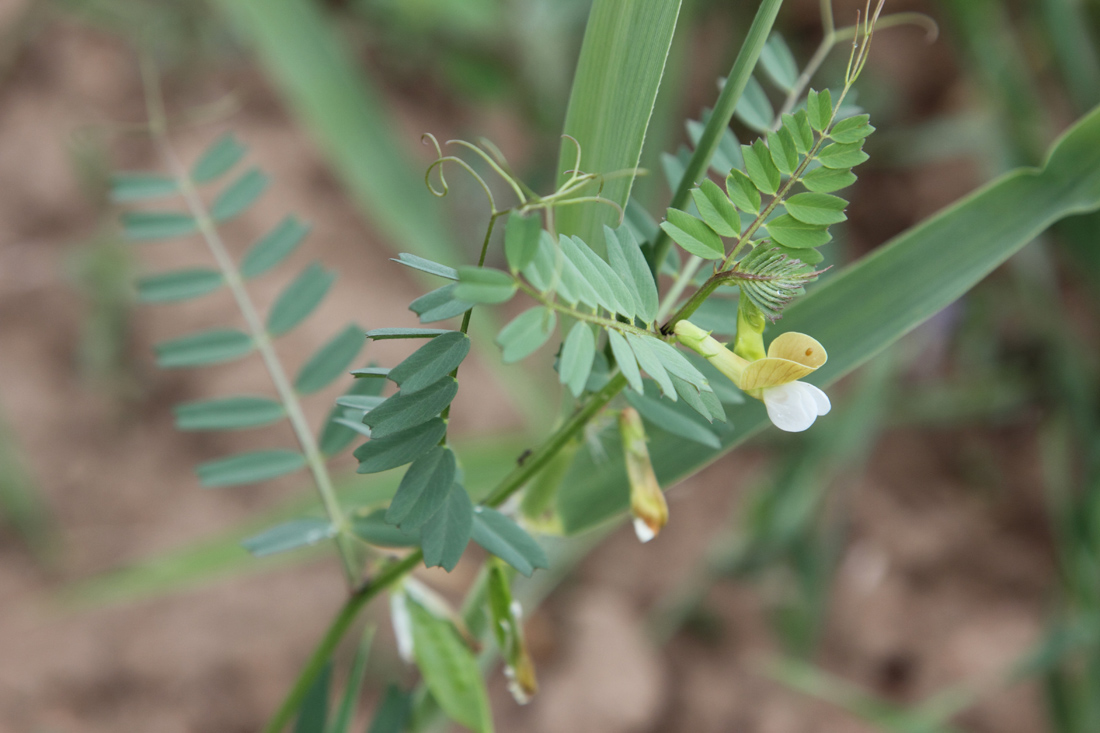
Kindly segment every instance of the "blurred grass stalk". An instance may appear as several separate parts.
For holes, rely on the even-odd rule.
[[[23,463],[15,437],[4,416],[0,413],[0,518],[18,533],[39,562],[49,564],[54,561],[56,553],[56,538],[50,517],[37,487]]]
[[[411,132],[399,130],[387,113],[382,95],[356,66],[338,34],[316,4],[307,0],[217,0],[217,4],[255,46],[257,57],[296,115],[310,132],[358,204],[392,247],[447,264],[459,264],[466,259],[442,221],[443,206],[427,189],[422,172],[426,167],[404,152]],[[482,308],[471,324],[474,344],[488,344],[485,361],[511,398],[511,403],[530,425],[539,425],[554,409],[538,382],[523,370],[502,368],[492,343],[499,326],[492,314]]]

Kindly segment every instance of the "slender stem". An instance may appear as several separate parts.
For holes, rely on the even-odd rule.
[[[507,212],[500,212],[493,210],[490,217],[480,254],[477,267],[483,267],[494,226],[497,218]],[[471,307],[464,315],[460,327],[460,331],[465,334],[468,332],[473,310]],[[452,404],[448,404],[444,409],[440,416],[444,421],[448,420]],[[457,378],[459,367],[456,367],[451,373],[451,378]],[[447,438],[446,434],[442,440],[446,442]]]
[[[692,255],[681,269],[671,287],[662,300],[655,321],[662,321],[668,314],[688,286],[693,280],[704,260],[698,256]]]
[[[583,312],[560,304],[522,281],[516,280],[519,288],[545,306],[573,318],[595,324],[604,328],[617,330],[624,333],[633,333],[640,336],[655,336],[653,332],[619,321]]]
[[[264,733],[280,733],[299,709],[303,699],[363,607],[389,587],[396,583],[421,562],[423,553],[418,550],[388,566],[370,582],[348,598],[303,669],[290,692],[264,729]]]
[[[820,68],[826,58],[837,42],[837,32],[830,29],[831,23],[826,26],[826,32],[822,41],[799,76],[786,98],[772,125],[772,130],[778,130],[781,124],[783,114],[790,113],[800,98],[813,77]]]
[[[772,28],[783,0],[763,0],[738,54],[703,132],[670,204],[670,208],[681,209],[686,204],[691,189],[705,172],[732,118],[738,102],[752,74]],[[658,233],[650,253],[650,268],[655,275],[671,244],[671,240],[662,228]]]
[[[662,334],[670,334],[679,321],[690,317],[702,304],[725,280],[721,273],[717,273],[707,280],[689,299],[660,329]]]
[[[285,410],[293,431],[300,445],[329,518],[336,530],[336,539],[349,588],[354,588],[357,581],[353,547],[347,542],[348,523],[338,499],[324,460],[297,396],[276,353],[270,336],[244,285],[244,281],[228,252],[187,170],[177,156],[168,139],[166,121],[155,72],[147,62],[142,68],[146,86],[151,130],[158,149],[172,173],[201,234],[218,265],[229,289],[244,319]]]
[[[488,506],[499,506],[529,481],[540,470],[606,405],[626,386],[628,380],[620,373],[615,376],[599,391],[591,395],[581,408],[577,411],[519,465],[503,478],[485,501]]]

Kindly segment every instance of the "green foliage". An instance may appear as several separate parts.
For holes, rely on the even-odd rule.
[[[597,0],[593,3],[578,61],[563,132],[589,153],[584,162],[587,169],[600,175],[637,168],[680,9],[680,0]],[[557,232],[568,235],[577,235],[587,242],[594,242],[603,226],[611,222],[611,213],[604,207],[585,205],[562,208],[557,217]],[[602,196],[626,208],[634,176],[609,179],[603,185]],[[562,145],[558,171],[569,171],[575,167],[575,148],[567,139]],[[562,173],[559,183],[568,177]]]
[[[219,271],[207,268],[193,268],[154,276],[150,276],[139,279],[137,283],[137,295],[139,301],[149,303],[173,302],[192,299],[218,290],[224,283],[223,276]]]
[[[824,386],[844,375],[952,302],[1049,226],[1064,217],[1100,208],[1100,159],[1100,114],[1098,110],[1078,122],[1054,147],[1043,169],[1021,169],[1001,178],[894,239],[871,256],[855,264],[788,308],[781,323],[785,329],[810,334],[829,346],[829,360],[810,380]],[[623,476],[607,466],[598,471],[582,453],[563,482],[557,506],[567,531],[578,533],[628,508]],[[720,452],[684,440],[673,438],[649,445],[657,475],[666,485],[715,459]],[[764,410],[751,402],[728,411],[733,430],[721,435],[723,451],[740,443],[765,424]],[[611,462],[620,462],[615,451],[608,451]]]
[[[449,572],[456,566],[470,540],[473,527],[473,507],[469,495],[461,485],[453,483],[447,493],[445,498],[421,528],[421,544],[425,564],[429,567],[438,566]]]
[[[549,560],[545,552],[531,536],[516,523],[503,514],[491,508],[480,506],[474,509],[471,531],[473,540],[486,550],[505,561],[525,576],[530,577],[536,568],[549,568]]]
[[[404,476],[386,512],[385,518],[387,522],[408,530],[419,530],[440,507],[452,489],[456,473],[456,463],[454,453],[448,448],[436,446],[414,461]]]
[[[246,253],[240,264],[240,272],[243,277],[253,278],[265,273],[277,266],[293,252],[309,232],[309,227],[292,216],[288,216],[270,232],[252,246]]]
[[[487,694],[477,662],[473,654],[460,637],[450,621],[438,618],[409,597],[406,602],[411,623],[416,660],[431,694],[451,719],[477,733],[486,733],[493,730]]]
[[[201,483],[204,487],[211,488],[232,486],[260,482],[294,472],[305,466],[306,458],[299,452],[287,450],[266,450],[240,454],[200,464],[196,470]]]
[[[174,408],[177,429],[185,431],[210,430],[233,430],[268,425],[285,417],[285,409],[281,402],[266,397],[239,396],[181,404]]]
[[[318,518],[300,518],[278,525],[242,541],[241,545],[256,557],[261,557],[313,545],[336,536],[336,529],[329,520]]]
[[[361,351],[366,339],[364,331],[358,326],[350,325],[319,349],[302,367],[295,380],[294,387],[301,394],[310,394],[326,387],[342,375]]]
[[[335,272],[326,270],[317,262],[306,267],[299,276],[286,287],[272,307],[267,320],[267,331],[274,336],[282,335],[292,330],[311,314],[324,298],[335,279]]]
[[[354,455],[359,460],[358,473],[376,473],[408,464],[437,445],[446,433],[446,426],[442,419],[434,418],[422,423],[382,438],[373,438],[355,450]]]
[[[158,365],[163,368],[177,368],[203,366],[231,361],[249,354],[255,347],[253,339],[250,335],[235,329],[212,329],[158,344],[154,347]]]

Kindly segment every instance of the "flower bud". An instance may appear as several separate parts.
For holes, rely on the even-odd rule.
[[[686,320],[681,320],[675,324],[674,332],[679,342],[699,354],[737,385],[740,386],[741,378],[749,362],[726,348],[723,344],[710,336],[709,332],[703,330]]]
[[[634,518],[634,527],[639,540],[644,543],[654,538],[668,521],[668,507],[652,467],[646,444],[646,436],[640,415],[632,408],[626,408],[620,414],[620,427],[626,467],[631,490],[631,507]]]
[[[749,361],[754,361],[764,358],[766,354],[763,343],[763,333],[765,329],[766,323],[763,313],[746,298],[741,297],[738,304],[737,329],[734,342],[734,352]]]

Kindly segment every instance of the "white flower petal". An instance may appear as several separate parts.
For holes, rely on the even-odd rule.
[[[646,543],[655,538],[656,534],[642,519],[637,517],[633,519],[633,524],[637,537],[641,543]]]
[[[812,425],[818,414],[818,400],[812,392],[806,392],[804,388],[818,389],[804,383],[796,381],[765,389],[762,393],[769,417],[775,426],[787,432],[803,432]]]
[[[821,416],[829,413],[831,409],[831,403],[827,395],[819,388],[811,384],[799,382],[803,389],[804,394],[811,395],[815,403],[817,414]]]
[[[399,656],[403,661],[410,664],[414,663],[414,645],[412,629],[412,622],[406,604],[406,597],[404,592],[392,592],[390,596],[391,618]]]

